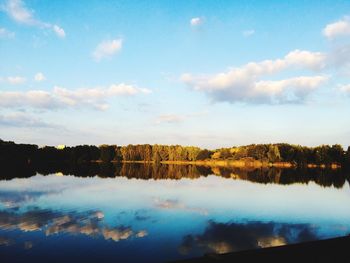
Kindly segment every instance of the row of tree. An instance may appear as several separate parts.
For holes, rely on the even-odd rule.
[[[327,145],[323,145],[315,147],[310,147],[282,143],[278,144],[254,144],[245,146],[217,149],[211,156],[212,159],[225,159],[240,160],[246,158],[251,158],[262,161],[271,162],[287,162],[295,164],[299,166],[304,166],[308,164],[323,164],[328,165],[333,163],[336,164],[350,164],[350,148],[349,146],[346,152],[341,145],[337,144],[331,146]]]
[[[98,147],[90,145],[83,145],[72,147],[67,147],[60,149],[51,146],[39,147],[37,145],[23,144],[18,144],[0,140],[0,163],[24,163],[39,162],[44,163],[59,162],[84,163],[94,161],[110,162],[113,161],[140,161],[160,163],[166,161],[190,161],[213,160],[241,160],[250,159],[273,163],[278,162],[287,162],[292,163],[298,166],[304,166],[308,164],[336,164],[350,166],[350,147],[345,151],[341,145],[323,145],[316,147],[309,147],[284,143],[278,144],[255,144],[244,146],[218,149],[214,150],[201,149],[197,147],[174,145],[151,145],[147,144],[139,145],[118,146],[114,145],[102,145]]]

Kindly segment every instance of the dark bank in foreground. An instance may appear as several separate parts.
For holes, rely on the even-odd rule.
[[[335,238],[324,240],[307,242],[283,246],[274,247],[251,250],[222,254],[208,254],[202,257],[179,261],[175,261],[172,263],[200,263],[223,262],[294,262],[323,263],[337,262],[342,263],[346,263],[350,261],[350,256],[348,252],[350,245],[350,236]]]

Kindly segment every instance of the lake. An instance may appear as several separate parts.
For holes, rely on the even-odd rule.
[[[0,256],[8,262],[87,262],[91,261],[136,262],[163,262],[196,257],[209,253],[223,253],[263,247],[275,246],[347,235],[350,231],[350,200],[349,173],[343,171],[317,170],[260,169],[214,168],[185,165],[105,164],[95,164],[90,166],[64,167],[51,170],[46,167],[39,171],[17,168],[1,172],[0,191]]]

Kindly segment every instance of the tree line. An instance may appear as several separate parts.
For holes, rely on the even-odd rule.
[[[82,145],[60,149],[52,146],[39,147],[31,144],[17,144],[13,142],[0,140],[0,163],[46,163],[60,162],[81,163],[85,163],[94,161],[107,162],[136,161],[161,163],[159,162],[185,161],[183,162],[204,161],[219,161],[255,160],[268,163],[287,162],[299,167],[303,167],[308,164],[325,165],[336,164],[344,166],[350,166],[350,147],[345,151],[341,145],[336,144],[331,146],[327,145],[323,145],[315,147],[309,147],[284,143],[274,144],[255,144],[211,150],[191,146],[147,144],[122,146],[112,145],[102,145],[98,146],[90,145]]]

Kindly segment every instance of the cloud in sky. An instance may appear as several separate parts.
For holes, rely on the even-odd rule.
[[[214,101],[224,101],[232,103],[236,102],[255,103],[273,104],[292,103],[300,103],[304,102],[307,96],[326,83],[331,76],[324,75],[324,71],[330,69],[335,69],[337,73],[341,68],[349,65],[350,51],[350,44],[344,44],[336,46],[329,53],[316,52],[312,52],[304,50],[295,50],[290,52],[283,58],[258,62],[251,62],[239,67],[231,68],[224,72],[220,72],[216,74],[195,75],[190,73],[183,74],[180,79],[193,89],[205,93]],[[329,39],[333,39],[343,36],[350,36],[350,17],[346,17],[336,22],[326,25],[323,31],[323,35]],[[314,75],[300,75],[290,78],[283,78],[277,81],[278,74],[283,72],[304,71],[306,70],[321,73]],[[242,32],[245,37],[249,37],[256,32],[253,30],[247,30]],[[265,80],[269,77],[273,77],[273,80]],[[341,90],[345,90],[343,86]]]
[[[32,11],[27,9],[24,4],[21,0],[8,0],[6,5],[5,10],[10,17],[17,22],[20,23],[28,25],[39,26],[45,26],[46,24],[34,18],[33,15]]]
[[[56,25],[54,25],[50,23],[44,22],[34,17],[34,11],[26,7],[22,0],[8,0],[4,8],[4,10],[12,19],[18,23],[23,24],[28,26],[32,26],[44,29],[51,29],[58,37],[63,38],[65,37],[65,33],[64,29]]]
[[[273,60],[267,60],[259,62],[251,62],[241,67],[228,69],[228,71],[211,75],[202,75],[198,76],[187,73],[181,76],[181,80],[195,90],[205,93],[215,101],[239,102],[254,103],[296,103],[304,100],[309,93],[317,88],[328,80],[328,77],[320,75],[316,76],[300,76],[286,79],[269,81],[262,78],[279,73],[284,70],[305,70],[318,71],[326,67],[326,54],[315,52],[296,50],[288,53],[284,58]]]
[[[64,38],[66,36],[65,33],[64,29],[60,27],[57,25],[53,25],[53,29],[57,36],[61,38]]]
[[[16,76],[12,76],[14,77],[9,76],[8,78],[7,76],[7,82],[13,85],[21,84],[25,83],[26,79],[24,77]]]
[[[255,88],[257,93],[261,92],[263,96],[265,93],[270,96],[277,96],[283,93],[287,88],[293,88],[295,95],[300,95],[296,97],[300,97],[313,90],[317,88],[322,84],[328,80],[328,76],[301,76],[303,77],[298,77],[280,80],[274,81],[260,81],[256,82]]]
[[[255,30],[251,29],[252,30],[246,30],[242,32],[242,33],[244,37],[248,37],[254,35],[255,34]]]
[[[92,54],[95,60],[98,61],[102,60],[103,59],[112,57],[114,55],[122,49],[123,42],[124,41],[120,38],[116,39],[103,41],[97,45],[97,46],[93,52]]]
[[[122,84],[113,84],[108,87],[104,88],[103,87],[78,89],[72,90],[56,86],[51,91],[41,90],[17,91],[0,91],[0,108],[10,108],[25,107],[47,109],[47,110],[61,108],[85,106],[100,110],[106,110],[109,106],[107,102],[108,99],[121,96],[133,96],[139,94],[146,94],[151,93],[151,90],[121,83]]]
[[[41,82],[45,80],[46,79],[43,73],[39,72],[35,74],[34,79],[36,82]]]
[[[3,38],[1,39],[8,38],[13,38],[15,37],[15,33],[13,32],[8,31],[6,28],[4,28],[0,27],[0,39]]]
[[[190,25],[193,27],[197,27],[203,24],[204,21],[203,18],[197,17],[195,17],[190,20]]]
[[[334,39],[338,37],[346,36],[350,36],[350,17],[344,17],[344,18],[333,23],[328,24],[323,30],[323,35],[329,39]]]
[[[347,85],[339,85],[339,89],[340,91],[349,95],[350,95],[350,84],[345,84]]]
[[[204,112],[199,112],[184,114],[163,114],[158,116],[155,121],[155,124],[159,124],[166,123],[175,124],[186,121],[187,120],[191,118],[203,116],[207,115],[208,112],[206,111],[202,111]]]
[[[163,114],[158,116],[155,122],[156,124],[167,123],[176,123],[183,122],[186,118],[186,116],[179,115],[175,114]]]
[[[16,112],[5,115],[1,114],[0,115],[0,127],[22,127],[41,128],[58,128],[58,126],[43,121],[26,113],[22,112]]]
[[[12,85],[17,85],[22,84],[26,82],[26,78],[19,76],[7,76],[9,77],[1,78],[0,77],[0,82],[5,82]]]

